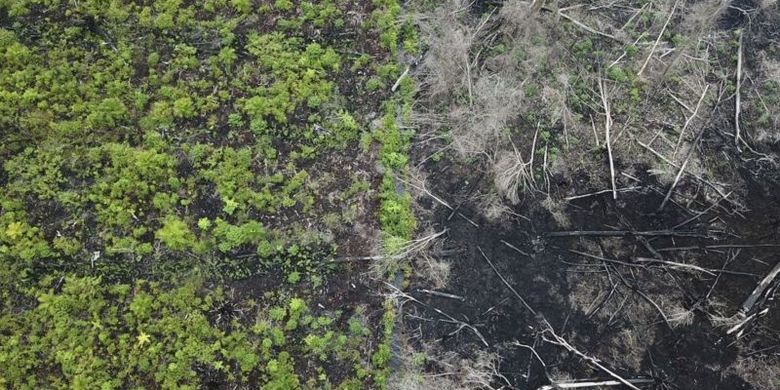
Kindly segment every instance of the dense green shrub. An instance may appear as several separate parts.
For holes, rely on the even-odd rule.
[[[169,188],[168,179],[174,176],[175,160],[170,156],[160,151],[135,148],[121,144],[107,144],[90,151],[89,159],[94,169],[95,181],[90,190],[88,199],[95,203],[100,222],[109,225],[124,227],[129,226],[132,220],[143,217],[145,213],[150,211],[149,205],[154,194]]]
[[[188,249],[195,245],[195,237],[185,222],[174,216],[167,216],[164,220],[161,228],[156,231],[155,236],[158,239],[169,248],[173,250],[183,250]]]
[[[11,182],[8,188],[11,192],[20,197],[32,195],[39,199],[44,200],[57,198],[66,180],[63,176],[62,169],[64,163],[63,150],[55,147],[51,149],[43,148],[28,148],[5,163],[4,167],[7,172]]]
[[[250,221],[238,226],[232,225],[221,219],[217,219],[213,231],[214,236],[217,240],[219,250],[223,252],[229,252],[242,246],[249,244],[258,245],[266,236],[266,231],[262,225],[256,221]]]
[[[200,4],[178,0],[131,2],[123,0],[0,0],[0,129],[0,325],[0,388],[203,388],[208,381],[280,389],[338,387],[328,376],[328,366],[355,367],[354,373],[345,371],[344,388],[373,387],[369,368],[373,333],[340,331],[338,314],[322,311],[306,298],[335,270],[333,236],[349,230],[336,226],[336,234],[322,227],[325,214],[338,215],[338,209],[370,210],[371,178],[352,190],[350,180],[324,180],[343,172],[343,163],[359,157],[356,146],[368,112],[378,111],[383,92],[363,105],[362,92],[348,84],[375,78],[382,85],[398,75],[398,66],[383,66],[395,42],[413,34],[391,22],[401,9],[394,0],[367,5],[371,18],[365,23],[344,23],[353,5],[338,1],[258,3],[244,0],[208,0]],[[251,300],[184,280],[190,277],[206,278],[208,286],[250,276],[271,281]],[[383,153],[397,170],[405,164],[404,136],[388,130]],[[405,216],[382,218],[389,231],[406,236],[411,228]],[[408,211],[406,200],[386,198],[387,215]],[[284,308],[278,322],[260,302]],[[343,66],[356,49],[360,67]],[[380,34],[387,49],[381,50],[375,41]],[[356,46],[354,37],[369,38]],[[288,299],[292,288],[300,298]]]

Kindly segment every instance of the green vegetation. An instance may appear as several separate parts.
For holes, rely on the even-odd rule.
[[[360,266],[331,261],[335,255],[366,255],[342,252],[353,237],[353,225],[366,218],[378,220],[387,242],[410,238],[416,227],[409,196],[396,190],[393,179],[406,168],[410,133],[400,130],[395,119],[409,114],[412,84],[407,78],[394,98],[384,91],[402,72],[392,59],[400,51],[418,53],[417,33],[410,21],[403,21],[397,0],[377,0],[358,9],[345,2],[208,0],[201,4],[162,0],[139,3],[123,1],[0,0],[0,144],[0,373],[0,388],[201,388],[209,384],[259,384],[268,389],[325,388],[361,389],[386,387],[393,308],[368,299],[334,309],[327,296],[314,302],[324,284],[334,291],[350,287],[341,275],[361,272]],[[383,114],[382,127],[370,133],[370,117]],[[345,178],[346,167],[370,166]],[[374,158],[381,162],[384,177],[372,170]],[[382,325],[384,334],[368,331]]]
[[[158,283],[140,282],[107,286],[97,277],[68,277],[58,281],[50,278],[43,280],[36,296],[37,306],[18,315],[3,314],[0,329],[8,335],[0,347],[0,363],[4,367],[0,384],[13,388],[100,388],[145,387],[149,383],[156,383],[162,388],[198,388],[204,379],[246,383],[253,377],[262,380],[270,388],[289,389],[302,388],[349,388],[351,381],[334,382],[326,375],[297,376],[295,372],[295,359],[307,359],[323,369],[329,364],[345,364],[363,371],[363,346],[370,334],[358,317],[349,318],[350,328],[343,332],[334,328],[342,313],[336,312],[321,316],[313,315],[301,298],[279,299],[268,297],[265,302],[279,300],[279,305],[266,307],[250,302],[235,302],[221,288],[204,294],[198,282],[185,282],[172,290],[165,290]],[[54,283],[57,289],[45,287]]]

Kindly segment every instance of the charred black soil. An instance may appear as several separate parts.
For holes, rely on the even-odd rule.
[[[776,48],[778,4],[748,0],[728,2],[627,2],[627,8],[565,2],[514,2],[441,5],[419,24],[430,45],[419,74],[422,100],[415,119],[422,131],[412,149],[413,178],[426,187],[415,195],[428,231],[445,232],[443,243],[425,256],[445,257],[450,267],[447,288],[432,292],[427,278],[414,279],[407,292],[424,304],[405,304],[404,320],[409,339],[472,357],[486,350],[501,358],[492,388],[540,389],[571,388],[573,381],[594,381],[577,387],[599,388],[598,380],[622,382],[623,389],[776,389],[780,320],[776,299],[780,217],[776,112],[759,96],[775,96],[778,58]],[[447,372],[447,364],[432,362],[429,369]]]
[[[775,264],[779,248],[756,246],[773,242],[777,234],[780,210],[773,195],[780,189],[777,179],[768,175],[757,178],[746,168],[742,170],[748,189],[749,211],[741,215],[713,209],[681,227],[674,227],[692,218],[685,208],[669,205],[662,213],[655,212],[663,199],[664,187],[646,177],[638,190],[621,194],[616,202],[610,192],[571,201],[561,212],[570,223],[563,228],[538,199],[529,198],[512,211],[519,215],[494,223],[482,217],[474,198],[481,190],[492,185],[478,167],[446,162],[428,165],[431,192],[447,200],[462,216],[434,202],[420,202],[432,211],[434,231],[447,230],[445,249],[458,249],[459,255],[451,258],[451,279],[446,291],[463,297],[463,301],[419,293],[413,294],[425,303],[476,328],[482,336],[428,309],[406,317],[407,328],[423,340],[439,340],[445,348],[467,353],[485,346],[481,338],[502,356],[501,372],[515,388],[534,389],[549,382],[550,371],[564,372],[576,378],[602,378],[607,376],[567,350],[543,341],[541,332],[547,323],[581,352],[604,360],[611,369],[626,378],[653,378],[656,388],[699,389],[752,389],[751,385],[725,369],[741,356],[777,346],[780,322],[775,302],[767,305],[770,314],[757,320],[738,341],[721,326],[713,326],[713,314],[729,318],[761,279]],[[635,306],[654,302],[666,294],[678,295],[690,318],[678,324],[659,308],[644,316],[631,314]],[[698,264],[705,268],[729,272],[704,274],[669,268],[650,269],[636,259],[660,257],[666,261]],[[573,303],[585,283],[596,285],[588,311]],[[526,348],[515,346],[515,342],[534,347],[546,367]],[[652,342],[627,340],[645,334],[654,334]],[[628,356],[638,359],[633,368],[619,361]],[[571,231],[571,237],[554,237],[551,232]],[[531,312],[509,286],[537,313]],[[605,276],[613,286],[600,284]],[[624,301],[615,308],[611,300]]]

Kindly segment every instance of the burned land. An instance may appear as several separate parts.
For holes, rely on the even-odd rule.
[[[537,389],[780,389],[780,203],[780,3],[770,0],[467,1],[325,0],[143,0],[0,0],[0,387],[102,389]]]
[[[421,97],[410,121],[419,129],[412,146],[412,163],[407,180],[427,233],[437,235],[414,262],[420,273],[405,292],[397,292],[404,308],[404,343],[442,355],[441,361],[431,360],[424,369],[449,373],[450,388],[538,388],[773,389],[780,386],[778,351],[780,316],[777,309],[778,235],[777,115],[771,113],[777,80],[778,3],[774,2],[622,2],[508,1],[500,4],[451,2],[427,8],[415,16],[428,50],[416,69]],[[430,288],[446,276],[443,290]],[[430,276],[445,267],[442,277]]]

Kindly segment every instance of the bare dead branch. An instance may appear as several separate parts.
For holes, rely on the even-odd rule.
[[[700,107],[709,89],[709,85],[707,85],[698,101],[696,106],[692,114],[686,121],[683,128],[680,132],[674,151],[673,156],[675,156],[678,150],[683,138],[686,131],[692,120],[696,117]]]
[[[445,298],[453,299],[461,301],[465,301],[465,298],[461,296],[448,293],[447,293],[425,289],[419,289],[418,291],[426,294]]]
[[[602,256],[595,255],[588,253],[572,249],[569,249],[568,252],[581,256],[601,261],[606,263],[610,263],[615,264],[632,267],[643,267],[643,265],[630,263],[624,261],[613,259],[606,258]]]
[[[499,241],[503,243],[503,244],[517,252],[527,257],[529,257],[533,258],[533,256],[526,252],[521,250],[515,246],[511,244],[506,241],[502,240]]]
[[[621,386],[625,384],[617,380],[605,380],[595,381],[587,379],[589,380],[581,380],[557,382],[551,383],[553,384],[543,386],[537,389],[538,390],[574,389],[608,386]],[[635,379],[626,379],[626,381],[632,384],[649,384],[656,382],[652,379],[648,379],[639,378]]]
[[[524,307],[534,315],[537,314],[535,310],[531,308],[529,304],[520,295],[508,282],[501,274],[486,255],[480,246],[476,246],[482,256],[488,263],[492,269],[499,277],[506,286],[518,299],[522,303]]]
[[[657,47],[661,40],[664,33],[674,14],[678,4],[680,0],[676,0],[674,4],[666,21],[662,29],[652,47],[650,52],[645,61],[643,65],[637,74],[640,77],[647,66]]]
[[[686,269],[707,274],[713,276],[717,274],[726,274],[748,276],[755,276],[754,274],[743,272],[723,270],[724,269],[710,269],[701,267],[694,265],[670,261],[659,259],[648,258],[642,257],[638,257],[635,259],[639,262],[664,264],[668,265],[673,268],[682,269]]]
[[[691,145],[686,155],[686,157],[679,169],[674,181],[670,187],[664,199],[656,211],[661,211],[665,206],[669,200],[674,190],[683,174],[688,163],[700,140],[706,129],[704,125]]]
[[[739,42],[737,63],[736,78],[735,105],[735,144],[739,145],[740,140],[742,140],[741,133],[740,124],[741,102],[741,94],[740,92],[741,88],[742,72],[743,50],[743,33],[740,29],[739,34]]]
[[[731,192],[727,193],[724,197],[720,198],[707,208],[704,210],[695,214],[695,215],[676,225],[672,227],[673,230],[683,226],[699,218],[719,205],[721,201],[728,198],[733,192],[732,190]]]
[[[399,77],[394,84],[391,89],[391,92],[395,92],[396,90],[399,86],[403,78],[406,77],[410,70],[410,66],[407,66],[405,70]]]
[[[759,283],[753,291],[743,303],[740,309],[740,313],[743,315],[747,314],[753,307],[756,304],[763,293],[771,284],[776,277],[780,274],[780,261],[775,266]]]
[[[547,322],[547,328],[544,332],[552,337],[550,338],[543,336],[545,341],[562,347],[574,354],[585,360],[597,368],[601,370],[627,387],[633,390],[641,390],[631,382],[625,379],[603,365],[600,360],[585,354],[579,351],[563,338],[555,333],[551,326]]]
[[[705,273],[709,275],[715,276],[715,273],[710,270],[694,265],[658,259],[655,259],[640,257],[636,259],[639,262],[646,262],[664,264],[668,265],[674,268],[683,268],[693,270],[693,271]]]
[[[707,236],[697,232],[676,231],[670,230],[648,231],[618,230],[592,231],[586,231],[561,231],[549,232],[544,234],[545,237],[567,237],[590,236],[615,237],[646,236],[666,236],[689,237],[698,237],[703,238]]]
[[[567,14],[564,13],[559,10],[558,15],[571,22],[588,32],[609,38],[616,41],[621,42],[619,39],[612,35],[594,29],[575,19]]]
[[[718,244],[714,245],[694,246],[676,247],[658,248],[657,251],[662,252],[682,251],[695,250],[706,250],[729,249],[736,249],[740,248],[744,249],[757,248],[776,248],[780,247],[780,244],[772,243],[760,243],[756,244]]]
[[[599,80],[599,88],[605,113],[605,131],[606,145],[608,153],[610,172],[613,200],[617,200],[617,194],[614,163],[612,152],[611,140],[610,136],[612,124],[612,119],[603,78]]]
[[[427,304],[404,292],[397,287],[388,282],[384,282],[393,292],[397,296],[418,304],[424,307],[427,307],[446,318],[448,319],[445,321],[459,325],[458,329],[450,334],[454,334],[465,328],[470,329],[480,340],[487,348],[489,345],[479,330],[472,325],[456,319],[450,315],[437,308]]]
[[[576,195],[564,198],[565,201],[570,201],[585,198],[602,194],[612,192],[611,188],[606,190],[603,190],[581,195]],[[639,186],[631,186],[633,187],[620,188],[615,191],[620,192],[627,192],[643,188]]]
[[[686,172],[684,173],[692,177],[702,183],[708,186],[718,193],[722,198],[726,198],[726,194],[713,182],[704,178],[703,177],[691,172]],[[672,167],[678,168],[681,166],[673,162],[652,148],[648,145],[634,138],[635,141],[641,146]],[[727,200],[734,205],[736,205],[733,201]]]
[[[414,183],[412,179],[408,180],[401,180],[406,184],[420,191],[424,194],[427,195],[438,203],[450,210],[454,210],[448,203],[432,193],[427,189],[424,181],[417,178],[418,184]]]

